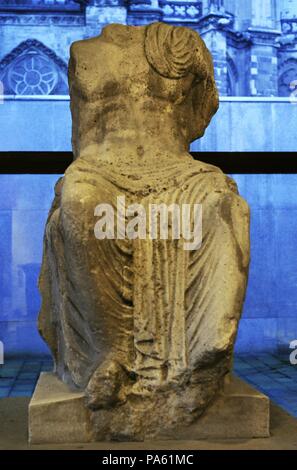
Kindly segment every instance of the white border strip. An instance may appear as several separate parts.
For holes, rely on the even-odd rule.
[[[220,96],[220,102],[235,102],[258,103],[292,103],[292,97],[263,97],[241,96]],[[70,101],[69,95],[0,95],[0,102],[2,103],[6,101]]]
[[[257,103],[261,102],[266,103],[292,103],[292,97],[267,97],[237,96],[221,96],[220,99],[221,102],[240,102]]]
[[[70,99],[69,95],[0,95],[0,100],[4,101],[70,101]]]

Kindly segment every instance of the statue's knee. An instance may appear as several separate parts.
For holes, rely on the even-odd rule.
[[[229,227],[236,243],[237,249],[237,255],[241,269],[245,270],[249,266],[250,252],[250,212],[248,204],[244,199],[232,192],[225,194],[221,201],[220,210],[220,215]]]
[[[226,193],[221,197],[220,202],[220,213],[223,219],[229,224],[233,226],[239,225],[244,227],[249,222],[250,212],[249,207],[246,201],[235,193],[231,191]]]
[[[80,190],[75,191],[75,187],[68,191],[66,186],[66,191],[63,191],[63,195],[61,205],[61,217],[62,229],[66,238],[71,239],[81,244],[89,239],[94,216],[94,208],[91,199]]]

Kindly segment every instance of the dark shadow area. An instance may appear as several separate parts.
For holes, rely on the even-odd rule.
[[[248,174],[293,174],[297,173],[297,160],[295,152],[195,152],[191,152],[192,156],[197,160],[220,167],[225,173]],[[0,174],[59,174],[64,173],[73,160],[73,156],[72,152],[0,152]]]

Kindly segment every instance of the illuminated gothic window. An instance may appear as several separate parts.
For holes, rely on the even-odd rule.
[[[31,51],[18,59],[13,67],[9,68],[8,77],[9,86],[16,95],[39,95],[37,94],[48,95],[52,92],[56,85],[58,80],[58,72],[49,60],[45,57],[33,51]]]
[[[234,96],[238,95],[238,72],[235,64],[231,57],[228,54],[227,61],[227,95],[230,96]]]
[[[4,91],[4,95],[39,95],[62,94],[68,94],[67,77],[67,65],[51,50],[38,41],[34,40],[27,40],[15,49],[0,62],[0,78],[3,83]]]

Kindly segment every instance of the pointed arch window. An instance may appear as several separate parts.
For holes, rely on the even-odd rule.
[[[34,39],[30,39],[22,43],[3,59],[0,63],[0,79],[3,85],[5,95],[35,95],[68,94],[67,73],[67,64],[50,49],[40,42]]]
[[[296,90],[297,82],[297,59],[291,58],[286,61],[281,65],[280,70],[278,85],[279,96],[288,97],[292,95],[292,91]]]

